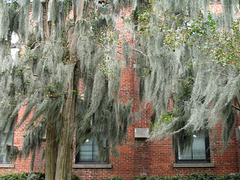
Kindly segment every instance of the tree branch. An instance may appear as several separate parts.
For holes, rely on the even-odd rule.
[[[73,0],[73,15],[74,23],[76,23],[76,0]]]
[[[236,96],[236,102],[238,106],[239,108],[240,106],[240,104],[238,98]]]
[[[76,10],[76,14],[77,18],[76,16],[76,22],[74,23],[77,23],[82,17],[84,5],[84,0],[80,0],[78,6],[77,5],[78,8]]]
[[[133,48],[134,51],[138,52],[144,56],[146,57],[148,56],[141,51],[137,49]]]
[[[234,105],[231,106],[233,107],[237,110],[240,111],[240,108]]]
[[[137,49],[133,48],[132,49],[137,52],[138,52],[144,56],[146,57],[148,56],[141,51]],[[122,48],[122,46],[117,45],[116,47]]]

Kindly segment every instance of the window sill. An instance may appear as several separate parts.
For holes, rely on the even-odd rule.
[[[112,168],[112,164],[74,164],[73,163],[72,168],[77,169],[110,169]]]
[[[174,163],[173,166],[175,168],[214,168],[214,163]]]
[[[15,168],[15,165],[13,164],[0,164],[0,168]]]

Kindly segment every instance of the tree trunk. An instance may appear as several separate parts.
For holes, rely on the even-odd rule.
[[[55,178],[56,171],[57,151],[57,123],[56,121],[52,121],[52,117],[48,117],[48,119],[46,127],[46,138],[45,157],[45,179],[48,180],[54,180]],[[51,32],[50,31],[48,20],[48,12],[49,0],[46,0],[46,1],[42,3],[43,9],[43,40],[46,41],[49,37]]]
[[[56,169],[57,153],[57,129],[57,123],[55,120],[53,123],[52,118],[53,117],[48,117],[48,119],[46,127],[46,138],[45,157],[45,179],[48,180],[54,180],[55,178]],[[42,3],[43,9],[43,40],[46,41],[48,37],[49,39],[50,34],[50,30],[48,20],[48,12],[49,0],[46,0],[46,1]]]
[[[47,135],[45,161],[46,161],[45,168],[45,174],[47,180],[71,180],[72,170],[73,146],[74,125],[75,105],[76,95],[73,90],[77,90],[78,80],[78,73],[79,62],[73,66],[72,71],[72,77],[70,82],[66,82],[65,88],[67,92],[65,101],[60,122],[60,128],[58,136],[57,134],[56,123],[50,122],[47,125]],[[43,5],[43,21],[44,41],[51,36],[51,23],[47,13],[48,11],[49,2],[53,3],[55,0],[47,0]],[[76,45],[77,41],[73,35],[73,39],[69,38],[70,44],[70,59],[74,61],[76,57]],[[76,16],[81,16],[83,5]],[[60,142],[57,143],[56,141],[57,135]],[[84,2],[85,1],[81,0],[80,2]],[[71,41],[74,39],[74,42]],[[73,13],[76,14],[76,12]]]
[[[76,16],[76,21],[75,22],[79,21],[82,17],[83,10],[84,6],[84,0],[80,0],[79,3],[79,5],[77,9],[75,10],[77,11],[76,14],[77,18]]]
[[[56,173],[55,180],[71,180],[72,168],[73,147],[73,125],[72,127],[73,122],[72,118],[63,117],[63,122],[60,139],[58,150],[58,155],[56,167]],[[68,106],[65,111],[66,113],[68,110],[68,114],[72,111],[71,104],[69,108]],[[65,104],[67,105],[72,102],[70,101],[72,100],[66,100],[69,101]],[[69,115],[64,115],[64,116],[68,116]]]
[[[57,123],[56,121],[54,122],[49,122],[47,123],[46,132],[46,140],[45,157],[45,179],[48,180],[54,180],[55,178],[56,169],[57,151],[57,128]]]
[[[74,124],[74,120],[75,100],[75,95],[72,90],[74,89],[74,72],[72,77],[71,82],[69,82],[67,98],[65,104],[63,108],[63,113],[61,121],[61,126],[60,137],[59,141],[58,152],[56,168],[56,173],[55,180],[71,180],[72,170],[73,147]]]
[[[49,35],[48,20],[48,1],[50,0],[46,0],[46,1],[42,3],[43,11],[43,40],[46,41],[46,39],[49,37],[50,33]]]

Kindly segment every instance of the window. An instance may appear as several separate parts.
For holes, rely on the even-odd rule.
[[[76,163],[95,164],[101,164],[108,163],[108,156],[107,143],[105,140],[104,146],[105,147],[101,148],[102,156],[104,157],[100,157],[99,150],[98,146],[95,140],[87,139],[84,144],[80,147],[80,150],[76,157]]]
[[[12,145],[13,145],[13,133],[4,132],[4,133],[0,135],[0,164],[10,164],[11,162],[11,153],[10,153]]]
[[[197,163],[210,163],[210,158],[209,141],[208,132],[206,131],[199,131],[197,132],[193,132],[192,135],[192,143],[190,146],[186,147],[181,147],[181,142],[176,138],[177,139],[176,144],[177,145],[176,150],[176,162],[179,163],[192,163],[190,162]]]

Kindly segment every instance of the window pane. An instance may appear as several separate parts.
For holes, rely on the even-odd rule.
[[[4,153],[2,152],[2,148],[0,148],[0,162],[3,162],[4,158]]]
[[[184,147],[183,152],[180,151],[180,145],[178,142],[178,160],[205,160],[206,158],[206,151],[205,136],[205,132],[203,131],[198,131],[200,132],[195,132],[192,134],[193,138],[193,142],[191,146],[189,147]]]
[[[92,152],[81,152],[80,156],[80,160],[83,161],[91,161],[92,159]]]
[[[80,147],[80,161],[92,161],[92,156],[93,158],[92,151],[92,141],[88,139],[87,139],[85,143]]]
[[[178,154],[179,160],[190,159],[192,159],[191,150],[192,152],[191,148],[184,148],[183,152],[180,152],[180,148],[179,147],[181,146],[178,145]]]
[[[3,133],[0,137],[0,142],[1,140],[0,145],[2,148],[5,144],[6,140],[6,135],[4,134]]]
[[[7,153],[7,148],[8,150],[7,146],[12,146],[13,144],[13,133],[7,136],[7,133],[6,133],[1,136],[0,137],[0,163],[10,163],[11,161],[10,153]]]
[[[106,163],[108,160],[108,156],[107,152],[102,152],[105,153],[101,155],[105,156],[100,158],[99,154],[99,150],[97,142],[93,140],[87,139],[85,143],[82,145],[81,145],[79,153],[76,158],[76,162],[79,163],[83,162],[84,163]],[[107,147],[107,141],[104,141],[104,147]]]
[[[98,154],[99,156],[97,144],[94,141],[87,139],[85,143],[80,147],[80,161],[97,161],[98,159]]]
[[[204,132],[200,133],[194,133],[193,136],[193,143],[192,147],[193,153],[193,159],[206,159],[206,154],[205,137]]]

